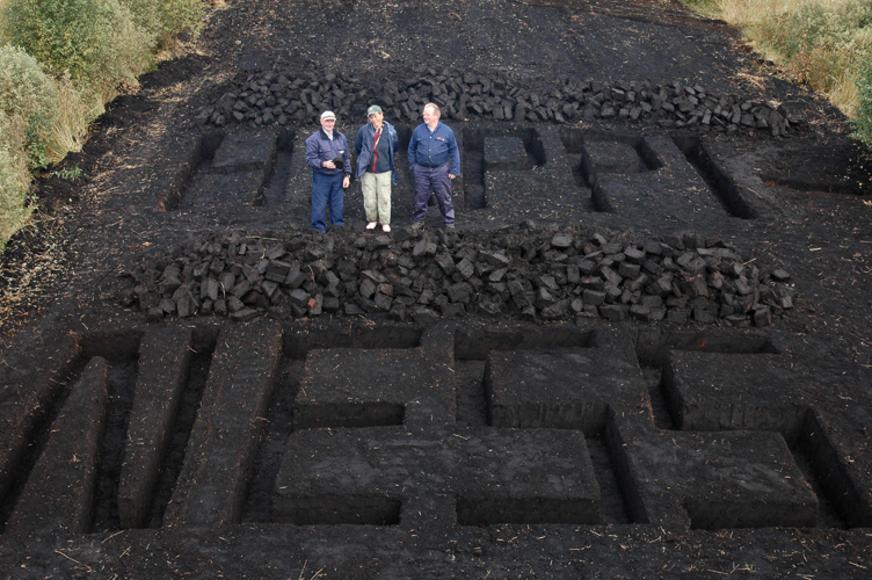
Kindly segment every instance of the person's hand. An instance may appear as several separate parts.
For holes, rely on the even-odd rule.
[[[448,177],[450,180],[454,180],[457,176],[454,174],[450,173],[449,172]]]
[[[330,160],[322,162],[322,167],[326,169],[336,169],[336,165],[335,164],[332,160]]]
[[[343,180],[342,185],[343,188],[346,189],[350,186],[350,177],[346,175]]]

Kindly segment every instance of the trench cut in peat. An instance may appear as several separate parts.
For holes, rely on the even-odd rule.
[[[743,331],[664,332],[647,328],[634,339],[629,329],[618,325],[480,326],[441,323],[425,328],[402,324],[334,326],[282,325],[263,321],[222,327],[153,326],[145,329],[90,333],[80,338],[48,417],[39,422],[36,450],[19,459],[29,475],[13,485],[3,504],[6,533],[58,530],[86,532],[145,527],[223,526],[244,521],[308,526],[355,525],[439,530],[454,526],[646,524],[691,529],[778,527],[853,528],[872,521],[863,486],[840,452],[825,404],[808,397],[810,382],[771,334]]]
[[[279,205],[287,202],[289,182],[300,169],[294,152],[297,140],[297,132],[290,129],[277,132],[266,130],[251,131],[243,130],[233,132],[213,131],[201,135],[190,159],[180,158],[178,171],[172,170],[179,174],[178,183],[175,187],[169,188],[159,205],[167,209],[206,210],[214,207],[237,211],[249,206]]]
[[[372,497],[388,498],[381,506],[388,507],[398,500],[404,505],[398,524],[407,527],[439,525],[440,519],[466,526],[493,523],[566,523],[589,524],[600,523],[599,490],[581,432],[562,430],[451,430],[411,431],[397,427],[376,427],[359,429],[305,430],[292,434],[276,481],[275,520],[299,524],[352,523],[384,523],[388,514],[383,511],[375,518],[363,518],[363,514],[372,513]]]
[[[662,372],[658,390],[652,392],[652,408],[655,414],[655,425],[669,424],[669,428],[687,432],[711,433],[728,432],[746,433],[749,438],[775,438],[789,448],[790,460],[781,450],[768,455],[782,455],[782,469],[799,470],[801,486],[812,491],[816,501],[805,505],[803,523],[789,518],[782,525],[801,525],[825,528],[841,528],[865,525],[870,521],[870,508],[838,453],[825,419],[816,408],[825,409],[831,405],[813,402],[814,381],[787,356],[780,354],[783,350],[768,334],[721,331],[659,333],[655,331],[641,333],[637,345],[639,358],[645,366]],[[775,524],[784,514],[769,512],[772,522],[742,517],[732,520],[707,512],[704,502],[689,499],[686,507],[695,527],[750,527]],[[667,416],[658,418],[657,412]]]
[[[607,174],[630,175],[647,173],[661,168],[663,164],[644,137],[615,134],[616,135],[586,132],[579,129],[562,129],[560,136],[566,152],[577,157],[578,163],[572,168],[577,180],[591,190],[594,207],[597,211],[615,211],[609,201],[607,193],[598,184],[598,176]]]
[[[127,449],[121,471],[118,498],[120,525],[125,528],[137,528],[146,525],[160,470],[164,462],[185,387],[187,386],[193,351],[192,344],[192,331],[184,328],[166,327],[147,332],[140,347],[140,370],[128,426]]]
[[[563,128],[560,135],[564,150],[571,161],[576,184],[585,192],[589,190],[593,211],[613,213],[633,223],[644,223],[669,229],[684,228],[705,228],[722,221],[725,215],[749,219],[757,215],[748,200],[751,196],[737,182],[699,138],[673,138],[665,134],[641,136],[634,134]]]
[[[818,500],[794,461],[786,442],[779,433],[764,431],[725,431],[717,432],[661,431],[619,418],[608,427],[607,435],[618,454],[618,469],[630,483],[628,505],[633,521],[669,526],[709,529],[782,526],[793,527],[811,527],[817,523]]]
[[[400,349],[370,349],[348,348],[314,349],[307,353],[301,384],[295,401],[294,424],[296,429],[335,427],[364,427],[411,424],[424,419],[415,414],[418,407],[426,406],[429,413],[436,409],[453,414],[456,404],[453,389],[449,388],[451,379],[446,384],[446,373],[453,363],[453,352],[444,345],[452,343],[452,337],[437,329],[428,331],[421,337],[421,347]]]
[[[751,193],[741,186],[712,151],[710,146],[700,137],[675,137],[675,142],[708,185],[711,190],[721,202],[726,210],[731,216],[743,219],[752,219],[757,217],[757,213],[747,200]]]
[[[259,439],[262,433],[264,417],[276,380],[282,354],[282,327],[263,321],[231,328],[221,334],[218,340],[209,374],[180,475],[164,517],[164,525],[171,527],[192,525],[215,526],[237,523],[240,519],[251,468]]]
[[[22,426],[29,439],[27,453],[18,453],[17,479],[12,482],[2,503],[3,532],[17,534],[61,530],[84,533],[113,526],[112,521],[117,521],[116,487],[126,439],[127,413],[137,372],[137,354],[141,333],[134,331],[108,331],[91,333],[72,339],[76,349],[57,359],[61,367],[47,373],[48,384],[32,383],[28,386],[34,393],[45,392],[47,397],[44,413],[34,416],[31,428]]]
[[[276,148],[275,159],[267,178],[258,196],[254,200],[255,205],[274,206],[288,201],[288,190],[289,182],[296,174],[298,169],[294,155],[295,145],[297,138],[297,132],[293,130],[284,130],[278,134],[276,141]]]
[[[518,172],[529,172],[546,165],[546,151],[537,129],[521,127],[510,129],[464,127],[460,133],[461,153],[463,168],[463,189],[466,209],[483,209],[489,206],[489,195],[499,195],[498,191],[489,188],[488,176],[505,172],[518,176]]]
[[[109,363],[101,357],[94,357],[89,362],[67,398],[63,408],[52,424],[52,429],[41,455],[30,474],[26,484],[4,529],[5,533],[23,536],[37,531],[60,530],[76,533],[88,533],[92,524],[99,455],[99,445],[105,422],[105,409],[109,386]],[[54,473],[58,465],[68,465],[61,473]]]
[[[305,525],[338,523],[415,525],[479,525],[493,523],[563,523],[592,524],[602,522],[598,479],[582,431],[542,429],[495,429],[458,425],[457,358],[468,364],[477,357],[486,357],[492,348],[582,347],[596,344],[593,332],[567,327],[551,329],[520,328],[470,333],[438,325],[424,332],[417,348],[369,350],[349,348],[309,350],[294,410],[296,430],[290,435],[275,483],[273,521]],[[370,413],[370,424],[348,425],[348,416],[324,405],[329,400],[405,402],[407,412],[402,425],[391,425]],[[479,375],[466,377],[477,384],[483,402],[482,363],[478,363]],[[392,518],[396,505],[402,505],[399,519]]]
[[[462,158],[464,177],[464,199],[466,209],[484,209],[487,205],[484,157],[484,138],[482,131],[466,127],[462,132],[463,143]]]
[[[820,144],[801,143],[780,154],[759,176],[765,182],[796,191],[831,193],[850,195],[869,195],[872,191],[872,163],[869,159],[867,150],[858,142],[844,140],[843,142]]]

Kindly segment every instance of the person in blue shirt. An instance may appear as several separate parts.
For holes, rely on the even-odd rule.
[[[452,199],[452,182],[460,173],[460,153],[454,132],[446,125],[440,122],[441,111],[435,103],[428,103],[424,106],[422,114],[424,122],[414,129],[408,147],[408,161],[414,175],[416,195],[412,227],[418,230],[423,224],[431,191],[435,194],[446,228],[455,229],[455,215]]]
[[[392,183],[397,183],[395,158],[399,143],[397,132],[391,124],[384,120],[384,113],[379,105],[371,105],[367,111],[368,123],[359,128],[355,142],[355,150],[357,157],[356,177],[360,179],[364,201],[364,208],[367,220],[366,230],[373,231],[380,223],[383,232],[391,232],[391,197]]]
[[[312,188],[311,221],[312,227],[323,234],[326,230],[327,210],[329,205],[331,224],[335,227],[343,227],[343,189],[349,188],[351,171],[350,153],[346,137],[335,129],[336,117],[332,111],[324,111],[320,117],[321,128],[305,140],[305,156],[307,164],[312,170]]]

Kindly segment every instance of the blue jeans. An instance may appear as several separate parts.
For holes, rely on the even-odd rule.
[[[452,199],[452,181],[448,178],[449,168],[449,163],[438,167],[426,167],[419,165],[414,166],[414,176],[416,193],[415,200],[415,207],[413,219],[416,223],[425,220],[427,210],[427,206],[431,192],[435,194],[436,200],[444,220],[445,225],[453,225],[455,221],[455,214]]]
[[[334,175],[330,175],[319,172],[313,170],[312,185],[311,226],[320,232],[326,232],[326,213],[329,204],[331,224],[343,226],[343,191],[342,186],[343,176],[341,172]]]

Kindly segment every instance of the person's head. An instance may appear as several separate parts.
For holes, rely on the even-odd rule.
[[[422,115],[424,122],[428,125],[433,125],[439,122],[441,114],[440,108],[434,103],[431,102],[424,105]]]
[[[376,105],[371,105],[367,110],[367,116],[369,123],[376,127],[380,127],[383,123],[384,118],[384,114],[380,106]]]
[[[335,126],[336,122],[336,116],[334,112],[328,110],[323,112],[320,116],[320,122],[321,126],[325,131],[332,132]]]

